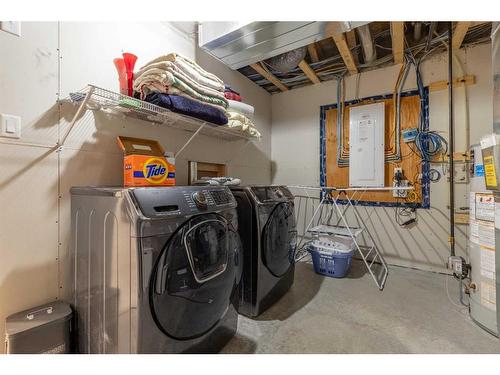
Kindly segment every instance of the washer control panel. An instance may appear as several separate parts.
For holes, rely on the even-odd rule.
[[[211,208],[216,208],[226,206],[232,204],[234,200],[234,198],[229,190],[230,189],[219,187],[213,187],[209,189],[202,189],[197,191],[191,192],[185,192],[184,196],[189,207],[193,209],[196,208],[200,210],[205,210]]]
[[[229,188],[222,186],[180,186],[176,187],[162,187],[132,188],[131,192],[138,207],[145,217],[160,217],[193,214],[200,212],[218,211],[217,210],[236,207],[236,202]]]
[[[205,193],[201,191],[197,192],[192,193],[192,197],[196,205],[201,206],[206,206],[207,204],[207,197]]]

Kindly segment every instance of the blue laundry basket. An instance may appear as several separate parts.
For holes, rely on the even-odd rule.
[[[315,272],[321,275],[336,278],[341,278],[345,277],[350,268],[354,250],[349,252],[327,251],[322,251],[310,246],[307,249],[311,255]]]

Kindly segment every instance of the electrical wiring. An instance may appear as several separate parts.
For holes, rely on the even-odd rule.
[[[391,140],[394,135],[394,147],[385,150],[385,162],[397,162],[402,161],[400,141],[401,127],[400,120],[401,96],[404,85],[408,76],[410,65],[405,61],[399,72],[396,82],[393,95],[394,106],[396,110],[394,112],[394,128],[390,136]],[[345,80],[341,77],[341,83],[338,84],[337,89],[337,103],[342,103],[338,105],[339,110],[337,113],[337,125],[337,165],[340,167],[345,167],[349,166],[349,151],[344,148],[343,135],[343,115],[345,108]]]
[[[414,142],[417,149],[420,154],[423,161],[427,162],[431,161],[434,156],[442,154],[443,155],[447,153],[448,149],[448,143],[446,139],[436,131],[425,130],[420,130],[417,134]]]
[[[407,192],[407,196],[405,197],[405,201],[408,203],[416,203],[418,199],[418,195],[416,191],[411,191],[411,190]]]
[[[444,43],[447,36],[446,32],[441,34],[434,30],[434,36],[430,41],[428,50],[427,47],[427,41],[424,37],[422,41],[412,46],[405,44],[405,53],[410,54],[413,59],[421,61],[429,56],[446,50]],[[338,54],[314,63],[310,63],[311,68],[316,71],[321,80],[327,80],[334,79],[339,75],[347,73],[347,69],[340,55]],[[488,42],[490,37],[490,25],[484,24],[470,27],[462,45],[465,46],[471,46]],[[270,71],[286,84],[290,87],[294,87],[311,83],[299,67],[287,73],[283,73],[270,69]],[[357,64],[359,69],[379,67],[386,64],[392,64],[392,54],[386,52],[386,54],[370,63]],[[388,51],[393,48],[381,44],[390,36],[390,30],[386,29],[374,35],[374,44],[376,48],[382,51]],[[269,85],[273,85],[267,79],[263,79],[258,73],[247,75],[251,80],[262,86]],[[355,54],[359,53],[362,44],[358,44],[351,48],[351,52]],[[321,77],[318,73],[318,70],[325,72]],[[268,89],[274,90],[272,86]]]
[[[429,170],[429,180],[432,182],[436,182],[440,180],[441,178],[441,173],[437,170],[433,168]]]
[[[409,206],[405,206],[403,207],[397,207],[395,208],[394,217],[397,224],[403,228],[412,223],[416,221],[416,209],[413,207]],[[409,219],[405,220],[403,220],[407,218]]]

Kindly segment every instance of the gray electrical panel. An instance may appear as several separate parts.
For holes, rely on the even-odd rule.
[[[349,140],[349,187],[384,187],[385,157],[385,107],[384,103],[366,104],[349,108],[350,123]]]

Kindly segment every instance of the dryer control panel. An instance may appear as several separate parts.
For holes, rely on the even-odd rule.
[[[236,202],[233,195],[227,187],[221,186],[187,186],[183,187],[159,187],[135,188],[130,190],[138,207],[144,216],[152,218],[159,217],[187,215],[216,211],[223,209],[236,207]]]

